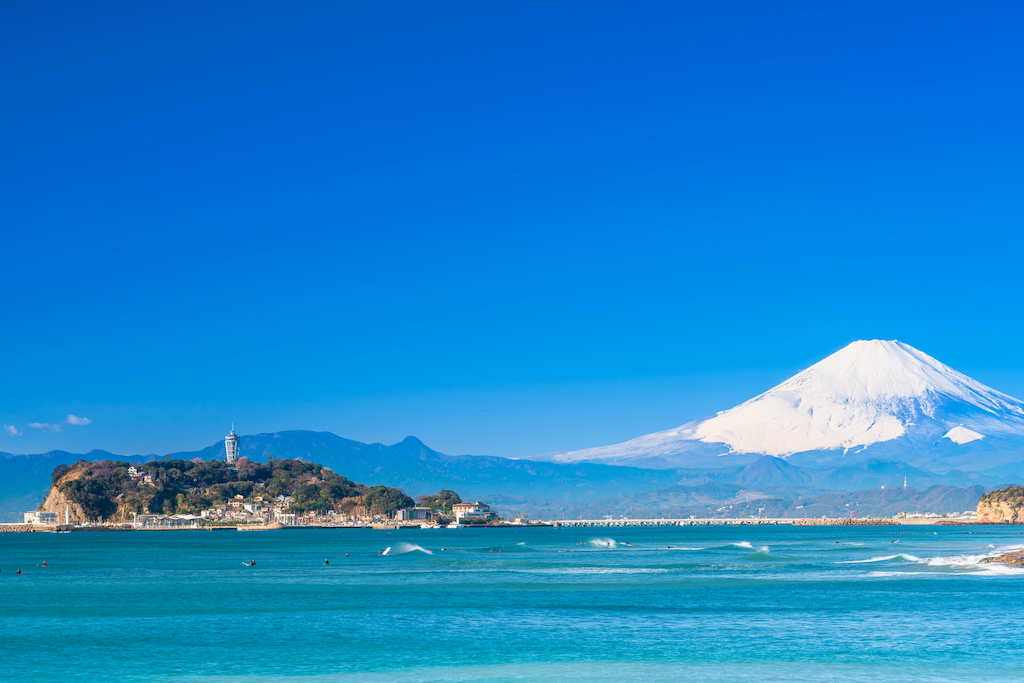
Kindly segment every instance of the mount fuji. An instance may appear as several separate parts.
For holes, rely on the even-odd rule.
[[[900,341],[871,340],[854,342],[762,394],[714,416],[615,445],[534,457],[555,462],[588,462],[658,468],[673,467],[709,467],[748,463],[763,455],[777,456],[795,464],[814,466],[847,464],[872,458],[904,462],[936,472],[964,469],[981,472],[1024,460],[1024,402],[997,391],[957,371],[926,354]]]

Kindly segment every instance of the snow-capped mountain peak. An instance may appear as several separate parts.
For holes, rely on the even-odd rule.
[[[784,457],[810,451],[858,449],[904,437],[910,432],[933,435],[934,442],[946,436],[952,443],[965,444],[994,433],[1024,435],[1024,402],[990,388],[900,341],[871,340],[854,342],[762,394],[709,418],[612,446],[560,454],[553,459],[560,461],[628,461],[651,456],[664,458],[682,450],[692,450],[693,442],[720,445],[721,452],[764,454]]]

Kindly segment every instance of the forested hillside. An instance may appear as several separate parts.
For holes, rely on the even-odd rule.
[[[222,504],[238,495],[248,498],[257,494],[272,497],[282,495],[294,498],[290,510],[297,513],[334,511],[349,512],[361,508],[372,514],[389,514],[398,509],[413,506],[413,500],[399,489],[382,486],[369,487],[353,482],[318,464],[292,459],[281,460],[271,459],[266,463],[257,463],[242,457],[234,467],[222,461],[163,460],[140,464],[106,460],[93,462],[83,460],[71,465],[59,465],[52,473],[54,492],[81,509],[82,515],[89,519],[131,519],[131,513],[197,514],[202,510]],[[138,471],[134,478],[130,472],[132,466]]]

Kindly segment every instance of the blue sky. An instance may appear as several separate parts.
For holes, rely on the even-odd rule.
[[[547,1],[532,3],[5,3],[0,13],[0,159],[4,313],[0,339],[0,451],[89,450],[152,454],[203,447],[223,437],[233,420],[242,433],[302,428],[390,444],[412,433],[443,452],[517,456],[609,444],[702,417],[751,397],[857,338],[898,338],[1002,391],[1024,398],[1021,288],[1024,167],[1024,48],[1018,34],[1024,7],[1011,2],[629,3]]]

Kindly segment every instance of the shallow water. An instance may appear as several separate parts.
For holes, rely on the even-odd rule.
[[[981,558],[1024,547],[1024,535],[1004,527],[918,527],[665,527],[635,529],[287,530],[243,533],[195,531],[0,535],[0,679],[7,681],[421,681],[880,681],[1024,680],[1023,572],[980,563]]]

